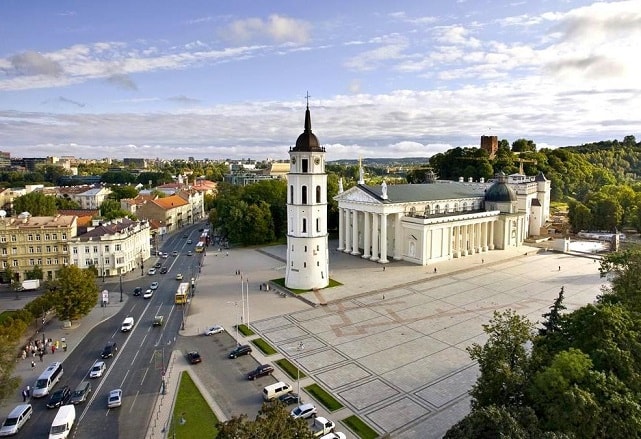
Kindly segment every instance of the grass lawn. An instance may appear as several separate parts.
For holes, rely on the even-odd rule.
[[[343,405],[331,395],[323,389],[317,384],[311,384],[313,385],[306,386],[305,390],[324,406],[328,411],[332,412],[343,408]]]
[[[12,317],[15,313],[15,311],[2,311],[4,312],[0,313],[0,324],[4,323],[7,319],[7,318]]]
[[[307,293],[308,292],[312,291],[313,290],[305,289],[297,289],[287,288],[285,285],[285,278],[280,278],[276,279],[273,279],[270,281],[284,288],[285,288],[295,294]],[[323,289],[330,288],[343,285],[343,284],[337,281],[330,278],[328,286]]]
[[[252,331],[246,324],[242,324],[238,326],[239,332],[240,332],[245,336],[250,336],[255,335],[254,331]]]
[[[349,417],[342,420],[342,422],[346,425],[353,431],[362,439],[375,439],[379,437],[378,433],[362,421],[361,419],[354,415]]]
[[[293,379],[298,379],[300,374],[300,379],[306,378],[306,374],[298,369],[298,368],[287,359],[283,358],[284,359],[277,360],[275,363],[289,375]]]
[[[169,426],[169,431],[166,437],[179,439],[194,438],[213,438],[217,436],[218,432],[216,427],[218,420],[191,378],[187,372],[182,372],[172,419]]]
[[[262,338],[258,338],[251,341],[254,345],[258,347],[265,355],[272,355],[277,353],[277,351],[270,345],[264,340]]]

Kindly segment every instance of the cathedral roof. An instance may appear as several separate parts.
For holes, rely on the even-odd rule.
[[[517,197],[515,191],[506,184],[507,176],[502,172],[497,175],[498,179],[486,192],[485,197],[485,201],[494,202],[510,202],[517,201]]]
[[[438,182],[429,184],[393,184],[387,185],[387,199],[382,198],[382,189],[380,185],[373,186],[367,185],[358,185],[358,188],[372,195],[387,204],[428,201],[447,200],[451,200],[463,198],[478,198],[483,197],[488,184],[483,183]]]
[[[324,148],[321,148],[320,144],[317,137],[312,133],[311,126],[311,117],[309,107],[307,104],[305,119],[305,126],[304,131],[298,138],[296,142],[296,146],[291,151],[304,152],[324,152]]]

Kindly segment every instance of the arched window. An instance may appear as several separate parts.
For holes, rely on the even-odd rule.
[[[294,204],[294,186],[292,185],[290,185],[290,203],[293,204]]]
[[[302,221],[302,231],[303,233],[307,233],[307,222],[305,218],[303,218]]]
[[[440,209],[440,205],[437,204],[435,207],[435,214],[439,214],[441,213]]]
[[[316,221],[316,232],[320,232],[320,218],[317,218]]]
[[[303,204],[307,204],[307,188],[306,186],[302,186],[302,198],[301,203]]]
[[[319,185],[317,186],[316,187],[316,203],[321,203],[321,186]]]
[[[424,215],[425,217],[429,216],[430,212],[430,208],[429,205],[426,205],[424,211]]]
[[[446,204],[444,208],[444,213],[446,213],[450,212],[450,209],[449,204]]]
[[[415,207],[411,207],[409,212],[409,216],[412,217],[414,217],[416,214],[416,209]]]

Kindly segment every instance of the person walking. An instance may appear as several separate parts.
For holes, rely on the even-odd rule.
[[[32,369],[35,368],[36,364],[34,360],[33,361],[32,359],[31,364]]]
[[[25,389],[23,389],[22,392],[23,402],[26,402],[27,397],[27,393]]]

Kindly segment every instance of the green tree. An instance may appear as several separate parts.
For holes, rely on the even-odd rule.
[[[253,245],[262,244],[273,241],[275,237],[273,232],[274,228],[271,213],[268,204],[262,201],[255,204],[247,205],[244,213],[242,217],[242,224],[240,229],[241,233],[240,240],[244,245]]]
[[[610,281],[610,285],[602,289],[602,294],[598,300],[602,303],[614,303],[621,304],[627,309],[637,313],[641,313],[641,275],[641,247],[637,246],[632,246],[621,251],[607,254],[602,257],[599,269],[602,278],[607,276]]]
[[[249,421],[246,415],[234,416],[230,420],[218,424],[217,427],[218,432],[217,439],[259,438],[264,439],[272,438],[313,439],[312,433],[307,425],[307,421],[301,418],[295,419],[291,417],[283,404],[277,401],[263,403],[254,421]]]
[[[35,265],[31,270],[25,272],[25,276],[27,280],[37,279],[41,280],[44,279],[44,274],[42,269],[39,265]]]
[[[81,209],[81,207],[79,203],[75,201],[68,198],[62,197],[55,197],[55,202],[57,210],[64,209],[68,210],[72,210]]]
[[[135,198],[138,194],[138,190],[134,186],[130,185],[114,185],[110,187],[111,193],[109,197],[115,200],[119,201],[122,199],[128,199]]]
[[[599,230],[607,230],[612,231],[620,225],[623,214],[623,208],[616,199],[608,198],[603,195],[595,196],[595,199],[590,199],[589,205],[592,216],[594,227]]]
[[[543,336],[560,331],[561,329],[561,312],[567,308],[563,305],[564,295],[564,287],[562,287],[556,300],[555,298],[554,304],[550,307],[550,311],[542,315],[545,319],[542,324],[543,328],[539,329],[539,335]]]
[[[512,144],[512,152],[536,152],[536,144],[531,140],[522,138],[515,140]]]
[[[593,224],[592,217],[592,213],[589,208],[580,202],[574,200],[570,200],[568,204],[569,209],[568,212],[568,219],[573,231],[578,232],[584,230],[590,230]]]
[[[117,184],[126,185],[131,184],[136,182],[136,176],[128,171],[111,171],[104,173],[101,177],[101,182],[111,184]]]
[[[75,321],[90,312],[97,303],[99,292],[95,282],[95,275],[91,270],[85,269],[81,269],[75,265],[63,266],[58,272],[55,282],[55,290],[50,293],[54,308],[58,316],[62,320]]]
[[[46,195],[38,191],[34,191],[14,199],[13,206],[14,211],[18,213],[23,212],[28,212],[33,216],[51,216],[55,215],[57,210],[55,197]]]
[[[104,219],[109,220],[126,217],[132,217],[131,213],[122,209],[121,210],[120,202],[109,198],[104,200],[100,207],[100,211],[101,215]]]
[[[537,418],[533,410],[526,408],[507,407],[494,404],[474,410],[451,428],[445,435],[443,439],[529,439],[556,438],[561,439],[562,436],[553,436],[544,434],[539,430]]]
[[[472,404],[474,408],[489,406],[499,401],[503,404],[509,406],[521,406],[523,402],[525,386],[527,381],[530,359],[526,345],[532,342],[534,337],[534,325],[526,318],[517,314],[512,309],[501,312],[495,311],[490,323],[482,326],[489,339],[483,346],[476,343],[467,348],[471,358],[479,363],[480,375],[470,393],[473,399]]]

